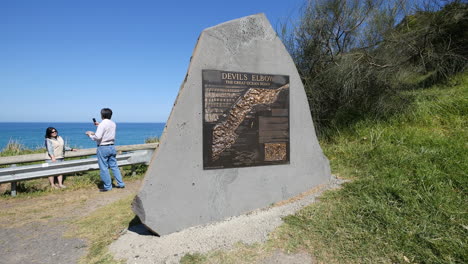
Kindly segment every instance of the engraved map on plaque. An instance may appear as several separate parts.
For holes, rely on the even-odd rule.
[[[213,169],[285,164],[289,164],[289,76],[260,73],[233,72],[216,70],[202,70],[203,88],[203,157],[204,169]]]

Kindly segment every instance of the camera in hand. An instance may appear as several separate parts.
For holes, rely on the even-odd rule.
[[[95,118],[92,119],[94,124],[95,123],[97,122]]]

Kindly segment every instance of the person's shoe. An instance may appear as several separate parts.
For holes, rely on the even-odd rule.
[[[121,189],[125,188],[125,184],[124,186],[118,186],[114,187],[117,188]]]
[[[67,186],[63,185],[58,186],[61,188],[67,188]]]
[[[106,192],[111,190],[105,189],[99,189],[99,192]]]

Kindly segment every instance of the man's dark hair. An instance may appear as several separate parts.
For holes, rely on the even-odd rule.
[[[112,115],[112,110],[109,108],[103,108],[101,111],[101,115],[102,119],[111,119]]]

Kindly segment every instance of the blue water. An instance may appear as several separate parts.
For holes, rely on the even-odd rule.
[[[95,131],[96,127],[91,122],[87,123],[53,123],[38,122],[10,123],[0,122],[0,150],[1,152],[10,141],[15,141],[30,149],[44,148],[44,139],[46,128],[50,126],[55,127],[58,131],[60,136],[65,140],[67,145],[74,148],[92,148],[96,147],[96,143],[88,138],[85,134],[86,131]],[[141,144],[145,143],[145,139],[152,137],[160,137],[165,125],[164,123],[117,123],[116,145],[124,145]]]

